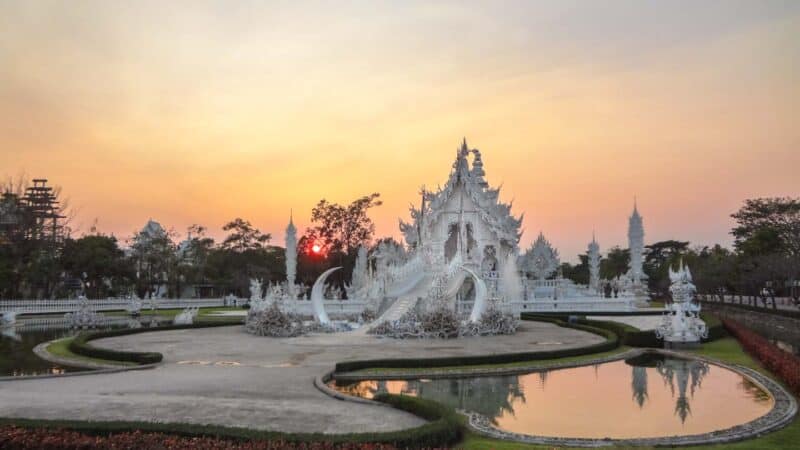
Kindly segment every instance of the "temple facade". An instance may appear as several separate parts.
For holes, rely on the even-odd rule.
[[[499,189],[490,187],[486,180],[480,150],[470,149],[464,139],[458,150],[448,179],[444,186],[434,191],[422,190],[421,206],[411,208],[411,222],[400,221],[400,229],[409,248],[418,253],[424,253],[432,264],[440,263],[447,264],[457,257],[464,266],[482,273],[495,273],[500,270],[501,262],[506,261],[509,255],[517,255],[522,217],[515,217],[511,212],[511,205],[499,201]]]

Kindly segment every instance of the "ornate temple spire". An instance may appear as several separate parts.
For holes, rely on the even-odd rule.
[[[293,296],[296,276],[297,258],[297,230],[293,222],[293,215],[290,209],[290,220],[285,232],[285,262],[287,278],[287,288],[290,294]]]
[[[635,286],[640,286],[645,276],[643,272],[644,246],[644,236],[643,221],[641,215],[639,214],[636,200],[634,197],[634,206],[633,211],[629,219],[629,224],[628,235],[630,255],[629,274],[631,280]]]
[[[600,257],[599,245],[596,241],[594,230],[593,232],[593,237],[591,242],[588,247],[588,253],[587,251],[589,269],[590,279],[589,284],[591,289],[598,290],[599,288]]]

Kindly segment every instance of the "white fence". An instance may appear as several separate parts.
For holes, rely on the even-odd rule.
[[[367,302],[348,300],[324,300],[324,306],[325,312],[330,315],[353,314],[359,314],[367,307]],[[292,312],[303,315],[313,315],[312,302],[307,300],[298,300],[283,302],[286,309]]]
[[[44,300],[0,300],[0,312],[17,312],[17,314],[56,314],[76,311],[81,301],[77,299],[46,299]],[[225,300],[221,298],[208,298],[204,299],[169,299],[141,300],[143,310],[151,309],[151,302],[153,302],[156,309],[181,309],[194,306],[201,307],[218,307],[225,306]],[[94,311],[109,311],[126,310],[131,300],[112,298],[106,299],[88,300]],[[238,299],[238,305],[244,304],[245,300]]]
[[[511,302],[514,313],[531,312],[569,312],[574,311],[619,312],[636,311],[635,302],[633,299],[617,299],[589,300],[556,300],[544,299],[528,301],[515,301]]]

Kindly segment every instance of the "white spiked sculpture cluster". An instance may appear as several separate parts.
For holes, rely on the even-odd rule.
[[[266,303],[263,298],[262,291],[262,281],[255,278],[250,278],[250,294],[249,305],[251,311],[256,312],[263,311],[267,307]]]
[[[85,296],[81,295],[79,299],[78,307],[76,311],[64,314],[65,319],[70,323],[73,328],[92,328],[97,326],[101,320],[102,316],[95,311]]]
[[[666,312],[662,323],[656,330],[656,334],[668,344],[696,343],[708,336],[708,330],[705,323],[699,317],[700,306],[692,302],[696,291],[689,268],[681,260],[678,270],[674,272],[670,266],[669,273],[671,284],[670,290],[673,298],[673,302],[665,306]]]

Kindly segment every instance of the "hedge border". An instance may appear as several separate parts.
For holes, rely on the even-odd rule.
[[[202,322],[184,325],[172,325],[149,328],[133,328],[103,331],[83,332],[76,336],[69,345],[69,350],[78,355],[99,359],[111,361],[133,362],[142,365],[156,364],[163,360],[163,354],[156,352],[142,352],[114,350],[91,345],[89,341],[106,338],[149,332],[202,328],[242,325],[242,321]]]
[[[390,444],[400,448],[424,448],[446,446],[462,440],[464,428],[463,419],[453,410],[434,401],[408,396],[389,394],[376,395],[374,400],[400,410],[405,411],[429,421],[425,424],[414,428],[387,432],[334,434],[316,433],[293,433],[211,425],[181,423],[131,422],[119,421],[105,422],[62,420],[40,420],[5,418],[0,419],[0,426],[12,425],[27,428],[49,428],[73,430],[92,435],[103,436],[121,432],[136,431],[162,433],[167,435],[191,437],[202,436],[238,441],[258,440],[263,441],[306,442],[353,443],[377,443]]]
[[[371,368],[431,368],[470,365],[502,364],[544,359],[555,359],[565,357],[580,356],[613,350],[620,346],[620,338],[614,331],[586,324],[573,324],[556,317],[538,317],[534,320],[552,323],[558,326],[586,331],[606,338],[605,342],[577,348],[508,353],[486,355],[458,356],[434,358],[409,358],[360,360],[337,362],[334,372],[349,372]],[[526,318],[524,314],[522,320],[531,320]]]

